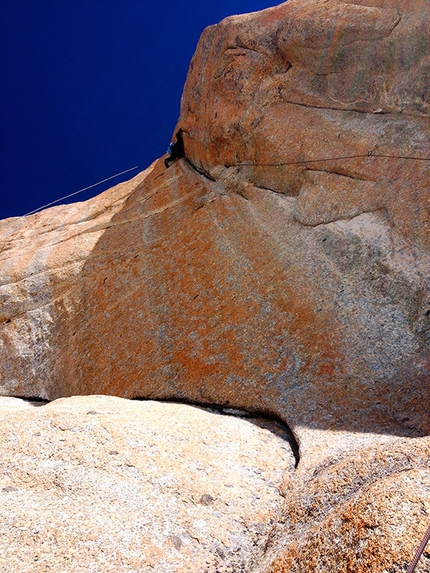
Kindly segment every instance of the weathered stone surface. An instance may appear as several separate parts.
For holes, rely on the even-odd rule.
[[[245,419],[181,404],[130,401],[106,396],[64,398],[39,408],[13,398],[0,398],[0,570],[4,573],[53,572],[57,573],[76,572],[191,572],[248,572],[247,563],[262,552],[273,524],[277,520],[282,500],[279,490],[284,473],[293,471],[294,460],[286,433],[280,424],[259,418]]]
[[[360,433],[307,430],[315,444],[313,457],[306,456],[295,472],[288,432],[279,424],[259,418],[247,419],[181,404],[130,401],[106,396],[64,398],[39,408],[16,398],[0,398],[0,570],[5,573],[34,571],[79,572],[84,571],[105,572],[140,571],[219,573],[354,572],[404,571],[428,524],[430,513],[430,438],[409,439]],[[424,553],[416,573],[428,572],[430,553]]]
[[[381,2],[371,6],[332,1],[323,5],[311,1],[286,3],[268,11],[230,19],[204,32],[185,87],[180,124],[185,128],[186,151],[191,161],[212,175],[215,182],[195,172],[183,161],[166,171],[159,162],[134,179],[84,204],[55,208],[31,217],[4,221],[1,226],[2,394],[50,397],[99,392],[127,396],[176,397],[203,402],[216,402],[276,413],[294,428],[305,425],[401,432],[428,432],[430,422],[426,405],[429,394],[428,349],[429,298],[428,213],[429,163],[375,158],[293,167],[258,167],[259,163],[371,151],[422,156],[428,152],[429,123],[426,91],[418,103],[419,82],[412,82],[426,66],[428,3]],[[312,77],[335,72],[352,91],[362,84],[347,81],[353,71],[360,77],[369,66],[368,51],[377,65],[370,67],[379,76],[384,61],[385,79],[377,91],[364,88],[360,107],[345,98],[336,108],[326,84],[318,86],[319,102],[283,96],[310,83]],[[329,65],[315,68],[303,42]],[[367,113],[382,105],[381,98],[389,103],[386,115]],[[255,166],[223,167],[246,160],[257,161]],[[258,172],[277,192],[261,188]],[[400,96],[393,76],[405,78]],[[324,53],[322,37],[336,57]],[[365,41],[372,47],[367,51],[357,49]]]
[[[312,227],[301,225],[294,216],[298,199],[249,186],[245,198],[217,182],[210,182],[181,162],[166,171],[161,161],[131,182],[85,204],[58,208],[28,218],[4,221],[3,228],[15,228],[2,252],[2,337],[2,394],[54,398],[75,394],[104,393],[128,397],[179,398],[204,403],[215,403],[275,413],[295,430],[310,424],[319,427],[419,434],[429,430],[427,350],[428,308],[428,267],[424,256],[415,255],[400,243],[384,212],[362,214],[354,218]]]
[[[77,394],[115,394],[119,396],[182,400],[269,413],[289,424],[300,449],[299,469],[287,483],[283,523],[274,529],[270,549],[254,570],[275,573],[287,570],[326,573],[333,571],[403,571],[428,519],[428,450],[430,388],[429,355],[430,291],[429,162],[408,158],[429,158],[429,4],[425,1],[366,0],[344,1],[292,0],[270,10],[228,19],[204,32],[193,60],[183,96],[179,126],[183,128],[186,157],[166,170],[161,159],[135,178],[87,202],[51,209],[33,216],[0,222],[0,394],[52,399]]]
[[[203,403],[216,403],[276,414],[291,426],[304,453],[308,447],[305,427],[420,435],[429,432],[429,259],[428,240],[429,162],[371,158],[288,167],[257,167],[260,163],[373,151],[425,157],[429,150],[429,121],[426,92],[418,103],[419,77],[428,58],[428,2],[368,2],[359,4],[292,0],[273,9],[227,20],[204,33],[192,63],[183,98],[180,123],[184,128],[188,159],[212,177],[197,172],[183,159],[166,171],[161,160],[133,179],[86,203],[54,208],[30,217],[6,220],[1,223],[1,392],[6,395],[56,397],[78,394],[105,393],[127,397],[176,398]],[[345,64],[335,71],[354,94],[335,107],[326,84],[318,86],[318,101],[283,96],[319,76],[300,38],[318,55],[323,38]],[[377,65],[371,68],[379,79],[383,60],[386,64],[384,82],[370,92],[363,84],[363,105],[355,105],[359,82],[347,82],[354,69],[359,78],[370,63],[362,42],[368,42]],[[389,103],[386,114],[369,113],[382,106],[382,99]],[[248,160],[258,165],[224,167]],[[400,91],[393,77],[406,78]]]
[[[191,65],[182,101],[180,124],[183,129],[187,155],[198,168],[210,174],[220,165],[236,171],[242,180],[298,198],[295,213],[296,219],[306,225],[318,225],[368,212],[383,210],[401,238],[411,238],[415,247],[430,248],[428,194],[430,175],[428,162],[376,157],[376,155],[429,157],[430,57],[430,9],[426,0],[363,0],[349,1],[291,0],[271,9],[229,19],[204,31]],[[312,160],[365,155],[357,159],[316,162]],[[298,165],[288,165],[296,161],[304,162]]]
[[[284,486],[285,505],[280,524],[271,537],[271,546],[264,557],[256,564],[255,573],[296,573],[309,572],[358,573],[405,572],[429,524],[430,514],[430,438],[422,438],[411,440],[388,437],[345,436],[341,439],[350,441],[352,455],[333,456],[330,460],[311,468],[304,468],[286,479]],[[425,573],[430,570],[430,548],[426,549],[415,571]]]

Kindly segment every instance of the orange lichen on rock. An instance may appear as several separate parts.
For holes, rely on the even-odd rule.
[[[112,394],[128,398],[170,399],[264,412],[285,422],[294,433],[300,453],[299,479],[319,493],[311,499],[298,481],[292,481],[294,503],[286,509],[287,534],[282,528],[270,571],[332,571],[336,554],[343,556],[338,571],[402,571],[413,541],[397,530],[402,519],[418,534],[423,522],[413,501],[413,523],[402,510],[390,526],[393,507],[383,492],[411,492],[414,479],[425,499],[428,475],[421,466],[357,488],[352,498],[338,501],[342,456],[349,468],[365,444],[402,439],[421,448],[430,430],[430,287],[430,197],[429,4],[424,0],[291,0],[268,10],[230,18],[204,31],[189,69],[177,128],[182,128],[186,156],[166,169],[161,159],[135,178],[83,203],[53,208],[39,214],[0,222],[0,394],[52,399],[79,394]],[[386,541],[392,531],[400,546],[383,554],[382,545],[370,532],[374,526]],[[309,480],[317,465],[324,476],[333,462],[333,483]],[[383,523],[367,509],[372,495],[388,521]],[[367,465],[362,459],[359,478],[351,469],[344,479],[365,480]],[[316,529],[309,528],[313,515],[320,515]],[[325,521],[318,512],[328,511]]]
[[[418,440],[415,445],[399,439],[383,444],[373,443],[370,451],[364,448],[353,460],[337,460],[329,467],[317,468],[312,478],[302,476],[302,484],[295,483],[291,500],[287,496],[284,511],[284,524],[274,536],[277,556],[269,566],[265,565],[257,571],[267,573],[291,573],[325,571],[356,573],[378,573],[383,570],[404,571],[412,559],[415,551],[428,526],[430,494],[430,472],[427,464],[429,453],[429,438]],[[429,556],[428,551],[423,557],[416,569],[417,573],[428,572]],[[282,546],[288,546],[280,556]],[[272,551],[268,550],[268,561]]]

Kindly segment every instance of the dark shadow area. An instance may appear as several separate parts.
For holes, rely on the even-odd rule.
[[[38,397],[24,397],[18,396],[14,395],[16,396],[11,396],[12,398],[16,398],[24,401],[28,403],[32,406],[35,407],[39,407],[44,406],[50,403],[50,400],[46,400]]]

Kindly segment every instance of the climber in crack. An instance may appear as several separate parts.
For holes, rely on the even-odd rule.
[[[178,159],[185,157],[184,145],[183,138],[183,131],[181,127],[176,134],[176,141],[171,143],[170,144],[167,150],[169,157],[164,160],[164,163],[167,169],[170,165],[168,164]]]

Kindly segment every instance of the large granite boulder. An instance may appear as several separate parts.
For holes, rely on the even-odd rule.
[[[430,176],[428,162],[419,160],[429,156],[430,68],[430,20],[428,3],[424,1],[374,0],[291,0],[271,9],[229,19],[204,31],[191,65],[182,101],[180,125],[185,131],[187,155],[199,169],[216,177],[232,177],[297,198],[295,218],[304,225],[316,226],[341,219],[350,219],[364,212],[380,212],[401,237],[410,238],[416,247],[429,247],[427,197]],[[352,159],[334,159],[347,156]]]
[[[430,513],[430,438],[415,439],[347,432],[311,431],[315,446],[313,458],[307,456],[295,470],[294,443],[288,430],[280,423],[231,409],[204,409],[183,404],[133,401],[107,396],[83,396],[56,400],[50,404],[0,397],[0,570],[4,573],[25,573],[32,571],[127,573],[217,573],[358,572],[404,571],[427,526]],[[425,552],[415,573],[428,572],[430,553]]]
[[[244,418],[181,404],[131,401],[107,396],[63,398],[40,408],[13,398],[0,398],[0,569],[2,573],[55,572],[137,572],[141,573],[198,572],[246,573],[250,560],[262,555],[270,533],[279,517],[283,499],[279,490],[284,475],[293,471],[294,459],[286,431],[281,424],[262,418]]]
[[[0,393],[6,396],[57,398],[81,394],[111,394],[127,398],[173,399],[266,413],[291,428],[297,467],[291,503],[283,510],[287,525],[275,528],[264,559],[254,566],[272,571],[300,571],[302,561],[309,571],[401,571],[423,532],[419,515],[428,515],[428,455],[429,413],[430,233],[429,4],[425,1],[368,0],[344,1],[292,0],[272,9],[228,19],[204,32],[190,67],[177,128],[182,127],[186,157],[166,170],[161,159],[136,177],[87,202],[53,208],[36,215],[0,221]],[[393,521],[377,522],[380,543],[368,534],[376,520],[369,499],[386,518]],[[410,499],[415,485],[418,493],[407,510],[391,499],[397,489]],[[401,449],[412,461],[410,466],[389,464]],[[303,504],[313,498],[326,512],[320,516]],[[311,541],[315,539],[326,562],[316,559]],[[343,495],[343,483],[350,481],[356,488]],[[388,539],[397,540],[386,555],[382,553]],[[334,566],[336,555],[343,555],[337,570]],[[330,486],[330,476],[342,476]]]

